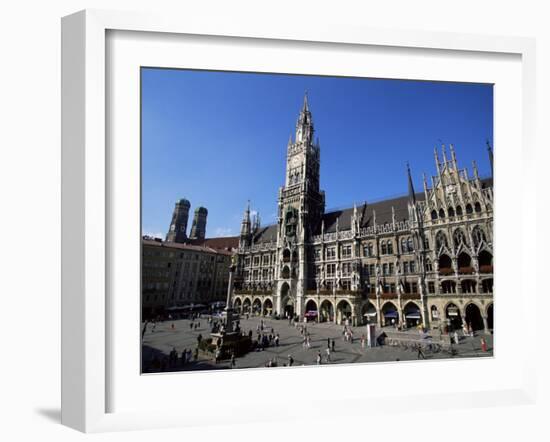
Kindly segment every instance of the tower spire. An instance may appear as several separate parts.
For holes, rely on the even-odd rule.
[[[411,173],[410,166],[408,162],[407,163],[408,184],[409,203],[415,204],[416,202],[415,194]]]
[[[250,200],[248,200],[247,205],[244,212],[243,217],[241,224],[241,238],[245,238],[249,236],[251,232],[250,208]]]
[[[309,108],[308,95],[306,90],[304,97],[303,107],[302,107],[296,126],[296,134],[295,139],[296,143],[303,142],[312,143],[314,139],[313,135],[314,131],[312,116]]]
[[[436,166],[436,168],[438,176],[440,176],[440,163],[438,154],[437,149],[437,147],[434,147],[434,158]]]
[[[494,169],[493,163],[494,159],[493,154],[493,150],[491,145],[488,139],[486,141],[489,158],[491,171],[491,176],[493,176],[493,167]]]

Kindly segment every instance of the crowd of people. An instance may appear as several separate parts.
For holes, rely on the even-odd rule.
[[[181,369],[194,362],[198,361],[199,355],[199,347],[202,339],[201,324],[206,324],[206,332],[223,334],[226,328],[226,324],[223,318],[212,315],[206,317],[196,314],[189,318],[189,330],[199,332],[197,336],[197,344],[195,348],[184,348],[180,354],[174,346],[167,356],[159,352],[155,352],[151,357],[149,364],[152,369],[157,371]],[[301,338],[302,350],[316,349],[312,362],[319,365],[334,362],[334,355],[336,348],[335,338],[326,338],[326,347],[315,343],[311,332],[308,328],[309,323],[300,321],[296,316],[288,316],[288,325],[293,326]],[[236,320],[233,324],[233,330],[249,337],[251,341],[255,338],[255,351],[263,351],[270,347],[279,347],[281,343],[281,336],[268,321],[260,317],[254,330],[253,326],[245,332],[241,330],[240,320]],[[458,344],[466,337],[474,337],[475,333],[470,323],[464,323],[461,328],[448,333],[452,344]],[[348,321],[344,321],[341,330],[342,341],[347,344],[353,345],[356,339],[353,331]],[[295,362],[293,355],[288,354],[287,361],[281,364],[276,357],[269,357],[265,363],[265,367],[288,366],[293,366]],[[142,339],[147,332],[152,333],[159,331],[157,324],[164,321],[151,320],[145,322],[142,328]],[[229,355],[226,351],[222,356],[229,359],[229,367],[233,368],[237,366],[236,354],[232,350]],[[216,345],[213,355],[214,364],[220,364],[222,357],[221,345]],[[416,351],[418,359],[427,359],[421,344],[416,347],[409,347]],[[363,351],[370,346],[365,334],[360,334],[360,347]],[[480,337],[481,352],[489,351],[485,338]],[[176,329],[176,323],[171,321],[168,327],[162,327],[163,331]],[[249,319],[249,314],[244,314],[245,318]],[[316,325],[312,327],[315,335]],[[420,330],[421,335],[425,334],[424,330]]]

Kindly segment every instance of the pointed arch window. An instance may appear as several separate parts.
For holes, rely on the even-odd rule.
[[[484,232],[480,226],[475,226],[473,230],[472,231],[472,239],[475,247],[477,248],[482,242],[486,242],[486,237]]]
[[[463,214],[462,208],[461,206],[457,206],[456,209],[456,215],[458,216],[462,216]]]
[[[473,213],[473,209],[471,205],[472,204],[467,204],[466,207],[466,212],[467,214],[471,214]]]
[[[381,244],[381,253],[382,255],[386,255],[387,253],[387,246],[385,241],[382,241]]]
[[[474,209],[476,213],[480,213],[482,209],[481,208],[481,204],[478,202],[476,202],[474,208]]]
[[[445,213],[443,209],[440,209],[439,212],[439,218],[444,219],[445,217]]]
[[[443,247],[448,247],[447,237],[446,236],[444,232],[440,231],[439,231],[436,236],[436,249],[438,250],[442,248]]]
[[[431,219],[433,220],[437,220],[437,212],[436,210],[432,210],[431,215]]]
[[[426,271],[428,272],[432,272],[433,270],[433,268],[431,260],[428,258],[426,261]]]
[[[387,253],[389,254],[393,254],[393,244],[391,240],[388,240],[387,243]]]
[[[453,236],[453,241],[455,248],[459,247],[461,243],[467,246],[467,241],[464,232],[459,228],[454,231]]]
[[[448,216],[450,217],[454,217],[455,215],[455,209],[454,211],[453,207],[449,207],[448,210]]]

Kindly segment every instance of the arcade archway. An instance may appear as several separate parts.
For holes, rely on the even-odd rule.
[[[306,302],[305,307],[304,314],[305,318],[309,321],[316,321],[318,317],[319,311],[318,313],[317,303],[312,299],[311,299]]]
[[[364,324],[372,324],[377,322],[377,314],[375,306],[370,302],[366,302],[368,303],[364,304],[361,310],[361,314],[362,320]]]
[[[347,322],[347,324],[351,324],[352,312],[352,307],[349,302],[345,300],[342,300],[338,303],[337,308],[337,323],[339,324],[343,324]]]
[[[399,314],[395,305],[390,302],[386,302],[382,307],[381,312],[383,321],[383,325],[397,325],[399,322]]]
[[[242,309],[243,313],[250,313],[251,309],[251,301],[249,298],[245,298],[242,304]]]
[[[321,303],[320,308],[320,321],[323,322],[332,322],[334,319],[334,310],[333,305],[330,301],[326,300],[325,300]]]
[[[262,314],[265,316],[270,316],[273,312],[273,304],[271,300],[269,298],[264,301]]]
[[[484,330],[484,325],[481,313],[479,308],[475,304],[471,303],[466,306],[465,313],[465,320],[467,324],[471,326],[474,331],[480,330]]]
[[[261,314],[262,310],[262,304],[260,299],[258,298],[256,298],[252,304],[252,313],[255,314]]]
[[[410,302],[405,305],[403,311],[405,319],[405,323],[407,328],[412,327],[416,327],[422,323],[422,317],[420,308],[413,302]]]
[[[455,304],[451,303],[446,307],[445,311],[447,322],[448,327],[448,331],[453,331],[462,328],[462,319],[460,311],[458,307]]]

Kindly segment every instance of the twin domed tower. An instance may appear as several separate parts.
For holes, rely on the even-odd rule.
[[[193,221],[189,238],[187,236],[187,231],[189,212],[191,205],[187,199],[181,199],[176,202],[169,230],[166,236],[166,241],[169,242],[184,243],[189,239],[193,240],[200,239],[198,240],[205,239],[206,233],[206,227],[208,211],[203,207],[199,207],[195,209]]]

